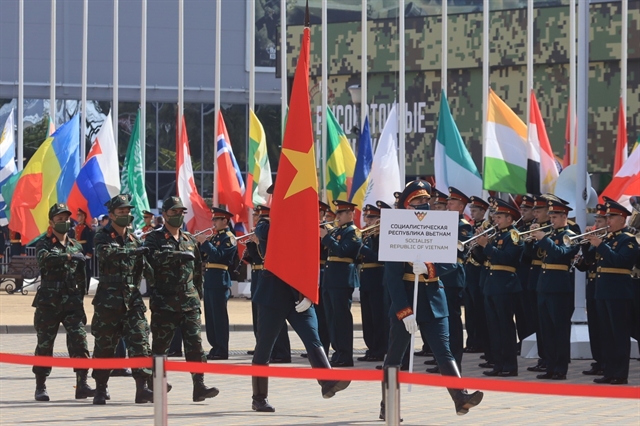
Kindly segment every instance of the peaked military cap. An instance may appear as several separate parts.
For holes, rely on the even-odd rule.
[[[533,195],[532,196],[528,195],[524,195],[523,194],[522,199],[520,206],[521,210],[523,208],[532,208],[534,207],[535,199]]]
[[[68,208],[67,204],[63,203],[56,203],[58,204],[53,204],[49,210],[48,217],[51,221],[52,220],[54,216],[59,215],[57,214],[68,213],[70,216],[72,212]]]
[[[448,189],[449,193],[449,197],[446,199],[451,200],[458,200],[466,204],[470,203],[471,202],[470,198],[461,191],[454,187],[449,187]]]
[[[260,204],[256,206],[255,206],[253,210],[255,213],[261,216],[268,216],[270,213],[270,207],[265,205]]]
[[[626,218],[632,214],[624,206],[617,202],[611,199],[606,202],[606,215],[609,216],[616,215],[620,215]]]
[[[177,196],[168,196],[163,202],[163,207],[162,207],[165,212],[171,209],[180,209],[187,210],[183,203],[182,202],[181,198]]]
[[[444,193],[435,188],[433,188],[431,192],[432,200],[433,204],[446,204],[448,196]]]
[[[228,220],[232,218],[233,214],[224,209],[215,207],[211,209],[213,214],[211,219],[221,218],[228,219]]]
[[[129,194],[118,194],[109,200],[105,205],[109,212],[113,212],[117,208],[136,208],[130,203],[131,199]]]
[[[377,202],[376,200],[376,206],[380,209],[391,209],[392,207],[390,205],[383,201],[382,200],[378,200]]]
[[[152,217],[155,215],[152,212],[145,210],[142,211],[144,217],[150,216]]]
[[[548,209],[549,213],[559,213],[568,214],[568,212],[574,210],[566,204],[564,203],[562,199],[551,199],[547,202],[548,205]]]
[[[595,216],[598,217],[605,217],[607,213],[607,208],[605,204],[597,204],[595,208]]]
[[[495,198],[495,215],[500,213],[504,214],[508,214],[515,220],[520,219],[520,214],[519,210],[508,202],[498,198]]]
[[[331,211],[331,210],[330,206],[326,203],[322,202],[324,201],[319,200],[319,210],[324,212]]]
[[[77,210],[77,214],[85,214],[83,215],[87,216],[86,210],[85,212],[82,208],[78,208]]]
[[[400,195],[397,202],[399,208],[406,209],[411,201],[416,198],[420,197],[424,197],[431,198],[431,185],[427,182],[423,180],[418,179],[411,182],[407,185]]]
[[[380,216],[381,212],[379,207],[368,204],[363,208],[363,214],[369,216]]]
[[[548,200],[545,195],[537,195],[535,196],[534,197],[534,202],[533,209],[538,209],[545,208],[543,209],[549,208],[547,204]]]
[[[470,202],[472,206],[477,207],[481,209],[486,210],[489,208],[489,203],[482,199],[482,198],[475,196],[471,196],[470,198]]]
[[[339,213],[345,211],[354,211],[357,206],[357,204],[342,200],[333,200],[332,202],[333,204],[336,208],[336,213]]]

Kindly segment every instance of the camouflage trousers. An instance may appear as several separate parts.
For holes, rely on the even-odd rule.
[[[152,344],[152,353],[155,355],[166,355],[175,332],[176,328],[179,328],[182,334],[184,343],[185,358],[187,361],[206,362],[206,357],[202,348],[201,327],[201,311],[198,309],[193,311],[181,312],[177,312],[166,310],[158,310],[152,311],[151,320],[151,329],[153,337]]]
[[[85,314],[84,309],[66,310],[64,305],[56,307],[37,307],[34,316],[34,325],[37,335],[37,344],[35,351],[35,356],[53,356],[54,343],[58,333],[59,324],[62,324],[66,331],[66,340],[69,356],[72,358],[89,358],[89,352],[86,338],[85,323]],[[49,376],[52,367],[34,366],[32,370],[34,374]],[[75,372],[84,372],[89,371],[86,369],[74,369]]]
[[[149,345],[149,326],[143,311],[139,308],[127,311],[96,306],[92,322],[92,333],[95,339],[95,345],[93,354],[94,358],[113,358],[119,341],[123,338],[130,358],[139,357],[148,357],[152,354]],[[103,370],[93,369],[92,377],[99,383],[107,383],[111,370]],[[145,368],[132,369],[134,378],[149,378],[152,373],[151,369]]]

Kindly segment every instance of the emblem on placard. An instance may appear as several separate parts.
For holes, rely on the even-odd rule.
[[[426,211],[415,211],[414,213],[419,220],[420,221],[421,221],[426,217],[427,213]]]

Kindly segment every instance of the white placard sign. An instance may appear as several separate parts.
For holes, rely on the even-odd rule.
[[[457,212],[440,211],[392,209],[381,209],[379,256],[380,261],[412,262],[417,260],[425,262],[444,263],[456,263],[457,259],[458,225],[458,216]]]

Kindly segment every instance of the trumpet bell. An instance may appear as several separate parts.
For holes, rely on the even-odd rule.
[[[563,240],[564,245],[567,246],[571,246],[574,244],[574,240],[568,235],[564,235]]]
[[[520,233],[515,229],[511,229],[510,232],[510,236],[512,240],[514,243],[518,243],[520,240]]]

